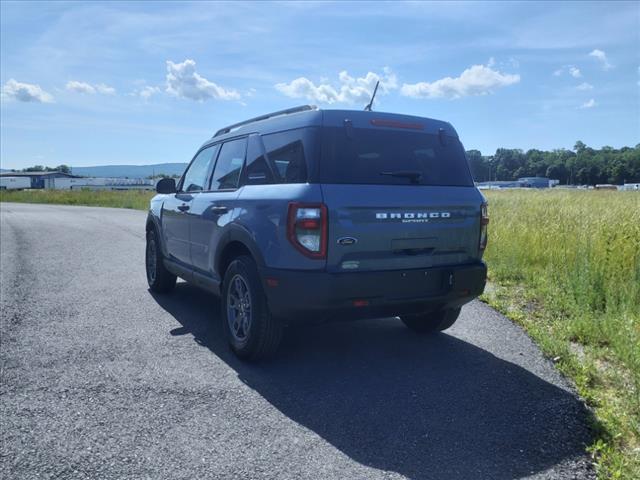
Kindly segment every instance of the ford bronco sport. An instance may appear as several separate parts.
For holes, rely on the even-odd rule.
[[[266,115],[223,128],[200,148],[177,184],[169,177],[158,182],[147,220],[146,270],[149,287],[154,292],[170,292],[179,276],[220,296],[223,326],[232,349],[240,358],[259,359],[275,352],[286,324],[346,318],[399,317],[411,330],[422,333],[444,330],[455,322],[462,306],[483,292],[487,271],[482,259],[487,240],[487,206],[481,194],[474,186],[463,147],[450,123],[426,118],[367,111],[321,110],[311,106],[302,106]]]

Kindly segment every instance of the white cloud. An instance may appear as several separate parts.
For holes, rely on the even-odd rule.
[[[582,83],[575,88],[582,91],[592,90],[594,88],[593,85],[590,84],[586,82],[584,82]]]
[[[112,87],[104,84],[97,84],[96,83],[95,88],[98,93],[110,95],[114,95],[115,93],[115,88]]]
[[[152,96],[161,92],[160,88],[155,86],[145,86],[138,92],[139,96],[143,98],[145,100],[147,100]]]
[[[582,104],[580,108],[585,109],[592,108],[596,106],[597,104],[593,98]]]
[[[209,99],[236,100],[241,97],[237,91],[232,89],[226,89],[206,79],[196,72],[196,62],[191,59],[187,59],[181,63],[175,63],[171,61],[167,61],[166,92],[180,98],[184,98],[202,102]]]
[[[77,93],[88,94],[95,94],[97,93],[111,95],[115,94],[115,88],[109,86],[104,84],[96,84],[94,85],[84,82],[72,80],[67,82],[66,87],[67,90]]]
[[[582,74],[579,68],[578,68],[574,65],[565,65],[560,68],[554,71],[553,74],[555,76],[559,76],[563,75],[565,71],[567,71],[569,75],[570,75],[575,78],[581,78]]]
[[[570,75],[574,77],[574,78],[578,78],[582,77],[582,75],[580,71],[577,67],[573,66],[571,66],[570,65],[569,70]]]
[[[612,66],[609,62],[604,51],[597,49],[595,49],[589,53],[589,56],[591,56],[595,58],[599,61],[600,61],[601,65],[604,70],[608,70],[612,68]]]
[[[380,82],[377,94],[383,95],[387,94],[392,90],[398,88],[397,77],[389,68],[385,67],[382,75],[370,71],[363,77],[352,78],[346,70],[338,74],[339,86],[331,85],[326,79],[317,85],[305,77],[296,78],[289,83],[278,83],[274,87],[286,96],[294,98],[303,98],[320,103],[361,103],[365,104],[369,102],[376,84],[379,80]]]
[[[401,95],[418,98],[459,98],[467,96],[484,95],[493,93],[496,89],[515,84],[520,81],[520,75],[502,73],[487,66],[483,65],[474,65],[463,71],[459,77],[447,77],[431,82],[421,82],[414,84],[404,84],[401,89]]]
[[[19,82],[13,79],[9,79],[2,88],[2,99],[3,98],[24,102],[49,103],[55,102],[52,95],[45,91],[38,85]]]
[[[69,81],[66,85],[66,89],[77,93],[90,94],[95,94],[96,92],[95,88],[91,85],[87,83],[78,81]]]

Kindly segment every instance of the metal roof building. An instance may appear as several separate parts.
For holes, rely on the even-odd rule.
[[[53,179],[58,178],[80,178],[78,176],[58,171],[45,171],[23,172],[16,172],[6,171],[0,173],[0,177],[29,177],[31,180],[31,188],[34,189],[53,188]]]
[[[518,179],[518,181],[522,187],[529,188],[550,188],[550,179],[545,177],[523,177]]]

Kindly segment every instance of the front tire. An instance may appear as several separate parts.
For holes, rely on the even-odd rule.
[[[177,277],[169,272],[166,268],[163,262],[163,258],[156,231],[153,229],[147,232],[147,239],[145,256],[146,274],[149,287],[153,292],[160,293],[169,293],[175,286]]]
[[[280,321],[272,316],[269,310],[256,264],[252,258],[247,256],[240,256],[231,263],[225,273],[223,282],[221,299],[223,327],[231,348],[237,356],[242,359],[254,361],[272,356],[276,351],[282,336],[282,325]]]
[[[402,321],[408,328],[417,333],[423,334],[432,333],[445,330],[452,326],[459,316],[461,309],[459,308],[455,308],[451,309],[444,309],[424,314],[410,315],[405,315],[400,317]]]

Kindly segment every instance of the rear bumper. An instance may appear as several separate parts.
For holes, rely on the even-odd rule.
[[[273,314],[290,322],[299,321],[323,321],[334,319],[374,318],[424,312],[441,308],[455,308],[463,305],[478,296],[484,291],[487,270],[483,261],[474,264],[406,270],[338,273],[265,269],[261,272],[269,305]]]

